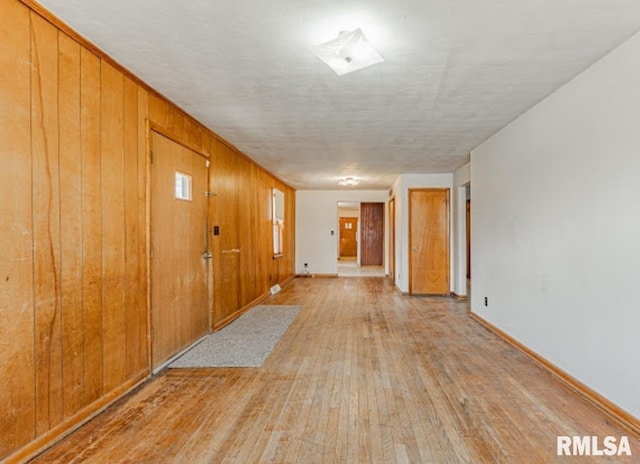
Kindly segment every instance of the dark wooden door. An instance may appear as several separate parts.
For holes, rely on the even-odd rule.
[[[363,266],[379,266],[383,265],[384,259],[384,203],[361,203],[361,242],[361,260],[360,264]]]
[[[411,189],[409,193],[410,255],[410,294],[433,294],[442,295],[449,294],[449,273],[450,269],[449,238],[449,189]]]
[[[355,258],[357,255],[357,246],[356,235],[358,219],[355,217],[340,217],[340,243],[339,256],[342,258]]]
[[[471,209],[470,200],[466,200],[466,246],[467,268],[466,275],[469,280],[471,277]]]
[[[396,217],[395,208],[395,198],[392,198],[389,202],[389,266],[388,264],[389,272],[389,276],[393,279],[395,279],[395,215]]]

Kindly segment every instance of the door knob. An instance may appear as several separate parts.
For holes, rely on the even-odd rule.
[[[418,247],[414,247],[413,249],[412,247],[412,251],[419,251],[419,248]]]
[[[203,259],[212,259],[212,253],[209,251],[205,251],[202,256]]]

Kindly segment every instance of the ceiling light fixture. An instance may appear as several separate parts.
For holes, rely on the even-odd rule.
[[[353,177],[347,177],[339,179],[338,184],[344,186],[354,186],[359,184],[360,182],[361,181]]]
[[[340,76],[384,61],[383,59],[367,40],[360,28],[350,32],[345,31],[341,32],[337,38],[322,44],[312,47],[315,54]]]

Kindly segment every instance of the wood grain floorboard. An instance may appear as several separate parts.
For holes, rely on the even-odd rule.
[[[446,298],[420,298],[397,295],[390,280],[379,278],[299,279],[268,300],[266,304],[301,304],[304,308],[261,368],[189,369],[166,370],[36,459],[34,463],[388,463],[479,463],[638,462],[640,441],[612,423],[609,418],[519,352],[469,317],[468,303]],[[629,436],[633,457],[557,457],[556,450],[557,435]]]

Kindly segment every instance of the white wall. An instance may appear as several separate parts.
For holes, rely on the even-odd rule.
[[[472,152],[471,171],[472,207],[472,310],[636,417],[640,414],[640,232],[640,34],[631,39],[484,143]],[[485,295],[489,304],[484,306]]]
[[[338,210],[338,215],[339,217],[358,218],[360,217],[360,211],[359,209],[349,208],[339,207]]]
[[[454,238],[453,247],[453,254],[454,266],[452,287],[455,293],[460,296],[467,296],[467,285],[466,270],[467,264],[466,247],[466,199],[467,201],[466,187],[470,181],[470,162],[455,171],[453,175],[452,210],[452,225]]]
[[[337,274],[338,237],[339,233],[338,206],[338,201],[353,202],[382,202],[386,204],[389,198],[387,190],[381,191],[335,190],[321,191],[299,190],[296,193],[296,273],[301,273],[304,268],[304,263],[308,263],[308,269],[311,274]],[[387,209],[385,205],[385,270],[388,257],[388,244]]]
[[[409,292],[409,278],[408,280],[409,266],[408,254],[409,246],[409,229],[408,190],[412,188],[452,188],[453,174],[403,174],[396,181],[393,186],[393,190],[396,200],[396,270],[395,283],[399,290],[403,292]],[[453,267],[453,262],[452,255],[450,260],[451,262],[451,268],[450,275],[452,275]],[[453,243],[453,227],[451,231],[450,243]]]

